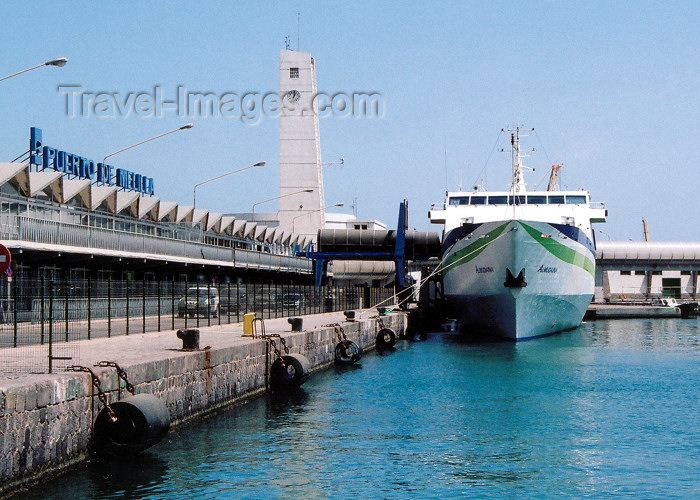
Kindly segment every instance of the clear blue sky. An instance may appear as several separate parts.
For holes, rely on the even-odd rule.
[[[552,163],[564,162],[562,186],[586,189],[609,207],[609,222],[599,227],[614,239],[642,240],[642,216],[648,219],[652,241],[700,241],[698,147],[700,100],[700,2],[579,1],[392,2],[61,2],[4,0],[0,5],[0,77],[53,58],[68,57],[64,68],[44,67],[0,83],[0,161],[10,161],[27,149],[30,126],[42,127],[45,144],[97,160],[116,150],[192,121],[196,126],[113,157],[112,164],[154,177],[157,197],[190,205],[195,183],[264,159],[269,165],[233,175],[197,189],[198,207],[223,212],[249,212],[252,204],[278,195],[278,121],[264,116],[254,125],[229,117],[184,117],[165,110],[161,116],[67,117],[66,96],[58,91],[58,85],[77,85],[86,92],[149,93],[158,85],[167,99],[175,96],[177,87],[217,93],[274,92],[278,87],[278,53],[289,34],[292,50],[297,48],[297,16],[300,12],[299,49],[314,55],[319,92],[381,92],[385,105],[383,118],[327,117],[320,120],[323,162],[345,157],[345,167],[324,167],[326,205],[344,202],[347,210],[356,197],[359,217],[380,219],[395,227],[399,201],[409,199],[411,227],[440,231],[426,220],[430,204],[443,202],[445,187],[470,186],[478,179],[501,129],[517,123],[537,129],[537,137],[525,145],[540,150],[526,162],[537,170],[525,178],[530,185],[542,177]],[[509,156],[493,153],[484,171],[489,189],[506,189],[510,178]],[[256,208],[273,212],[277,201]]]

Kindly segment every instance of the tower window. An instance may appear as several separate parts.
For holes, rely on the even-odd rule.
[[[294,67],[290,68],[290,78],[299,78],[299,68],[297,67]]]

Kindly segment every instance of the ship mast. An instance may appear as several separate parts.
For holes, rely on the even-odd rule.
[[[526,187],[522,170],[522,160],[520,148],[519,127],[516,127],[515,131],[511,131],[511,150],[513,170],[513,177],[512,192],[526,192]]]

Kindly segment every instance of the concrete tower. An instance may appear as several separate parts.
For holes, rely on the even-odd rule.
[[[280,226],[286,231],[293,231],[297,234],[311,236],[315,238],[319,229],[323,228],[325,218],[321,156],[320,149],[318,116],[313,108],[314,98],[317,94],[314,61],[310,54],[288,50],[280,50],[280,80],[281,110],[279,120],[280,158],[279,157],[280,207],[279,216]],[[311,189],[313,192],[299,192]]]

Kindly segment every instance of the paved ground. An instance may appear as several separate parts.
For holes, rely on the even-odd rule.
[[[587,316],[601,319],[626,318],[647,318],[670,317],[681,317],[681,311],[674,307],[665,307],[649,305],[621,304],[591,304],[587,311]]]
[[[181,318],[176,315],[169,314],[141,316],[133,316],[127,321],[124,317],[108,319],[76,320],[63,321],[58,319],[50,324],[47,320],[43,323],[18,322],[16,333],[14,323],[0,323],[0,348],[15,346],[47,343],[50,333],[54,342],[80,340],[104,337],[114,337],[127,334],[131,335],[146,332],[155,332],[167,330],[175,330],[183,328],[199,328],[209,326],[226,325],[243,320],[244,312],[236,314],[223,314],[219,317],[206,317],[202,315]],[[265,310],[263,316],[257,313],[259,317],[282,315],[282,311],[272,311]],[[297,316],[293,310],[283,317]]]
[[[62,367],[73,364],[92,367],[97,361],[108,360],[126,366],[136,363],[168,358],[181,355],[182,341],[176,335],[176,329],[167,331],[116,336],[111,338],[95,338],[78,342],[60,343],[53,344],[53,356],[67,354],[74,359],[54,362],[53,374],[64,371]],[[36,377],[43,378],[51,375],[27,374],[26,361],[28,355],[46,365],[47,347],[39,345],[0,349],[0,361],[4,373],[0,373],[0,382],[5,387],[8,381],[26,381]],[[200,332],[200,348],[207,346],[218,348],[253,342],[261,342],[261,340],[243,336],[243,322],[217,326],[202,326],[198,328]],[[308,331],[333,323],[341,323],[346,321],[343,312],[333,312],[298,317],[303,319],[303,330]],[[286,318],[264,319],[266,333],[291,333],[291,327]],[[356,311],[356,319],[366,319],[377,315],[376,309]]]

